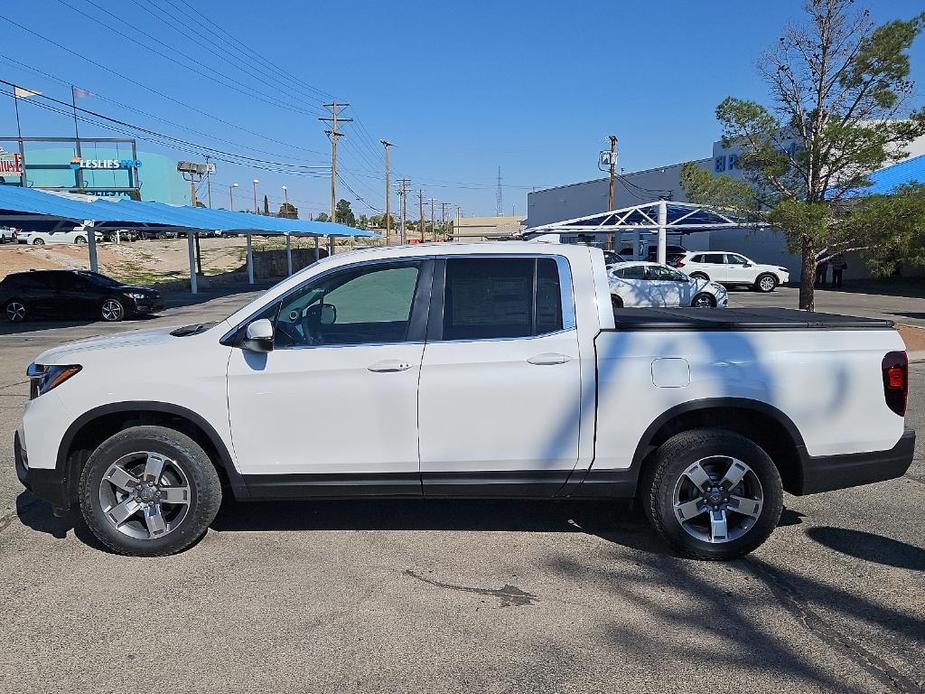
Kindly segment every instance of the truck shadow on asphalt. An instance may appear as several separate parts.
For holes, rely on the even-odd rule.
[[[315,530],[368,530],[548,532],[575,532],[593,535],[616,545],[656,555],[673,556],[650,527],[639,505],[632,502],[553,500],[466,500],[460,499],[330,500],[266,502],[238,502],[227,498],[210,528],[217,532],[309,532]],[[807,528],[806,537],[831,549],[867,562],[916,571],[925,571],[925,549],[869,532],[823,526]],[[76,509],[61,519],[54,517],[49,504],[24,491],[16,499],[16,513],[22,525],[62,540],[72,531],[79,541],[108,552],[84,526]],[[803,514],[785,507],[778,527],[802,524]]]

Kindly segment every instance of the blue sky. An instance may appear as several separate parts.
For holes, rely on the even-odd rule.
[[[766,93],[753,67],[763,48],[773,43],[786,21],[802,17],[800,0],[683,2],[512,2],[422,3],[277,1],[269,3],[205,0],[191,5],[179,0],[7,0],[0,9],[4,45],[0,58],[0,77],[68,101],[70,82],[99,94],[79,105],[179,138],[259,159],[298,165],[305,176],[220,162],[215,180],[248,188],[253,177],[278,205],[284,183],[302,212],[326,210],[329,184],[325,170],[300,167],[326,166],[330,147],[318,119],[320,105],[334,96],[353,105],[344,115],[359,119],[345,126],[339,161],[346,185],[339,184],[338,197],[350,198],[359,213],[382,209],[384,192],[380,138],[392,140],[393,180],[405,175],[426,197],[461,205],[465,214],[494,214],[496,167],[502,166],[505,212],[524,214],[528,189],[597,178],[596,157],[611,132],[619,136],[620,166],[628,171],[708,156],[719,134],[713,109],[727,94],[760,99]],[[73,125],[65,116],[22,105],[25,135],[71,135]],[[910,17],[922,8],[919,0],[878,0],[867,3],[876,21]],[[913,72],[919,96],[925,93],[925,39],[913,48]],[[12,103],[0,100],[0,130],[15,132]],[[141,142],[140,148],[168,153],[180,159],[194,158],[192,152]],[[94,65],[12,24],[7,18],[100,64]],[[84,125],[81,135],[115,135],[103,128]]]

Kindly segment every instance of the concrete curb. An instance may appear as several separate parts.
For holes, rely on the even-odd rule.
[[[908,358],[910,363],[918,363],[925,362],[925,351],[918,351],[908,352]]]

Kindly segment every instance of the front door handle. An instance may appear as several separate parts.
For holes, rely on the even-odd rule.
[[[405,362],[398,360],[385,360],[373,364],[368,367],[369,371],[377,373],[389,373],[405,371],[411,369],[413,364],[409,362]]]
[[[559,353],[542,353],[527,359],[528,363],[536,365],[555,365],[565,363],[572,359],[567,355]]]

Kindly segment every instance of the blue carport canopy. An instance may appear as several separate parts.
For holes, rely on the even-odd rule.
[[[290,235],[312,236],[317,237],[377,237],[374,233],[340,224],[266,216],[250,213],[120,199],[116,201],[104,199],[89,201],[11,185],[0,185],[0,224],[36,231],[48,231],[79,224],[95,228],[155,228],[187,233],[189,239],[191,282],[193,294],[198,290],[195,269],[194,232],[211,231],[243,233],[247,235],[249,283],[253,284],[253,268],[251,242],[251,234],[286,235],[288,266],[291,274],[291,258]],[[91,270],[97,271],[95,234],[88,234]]]

